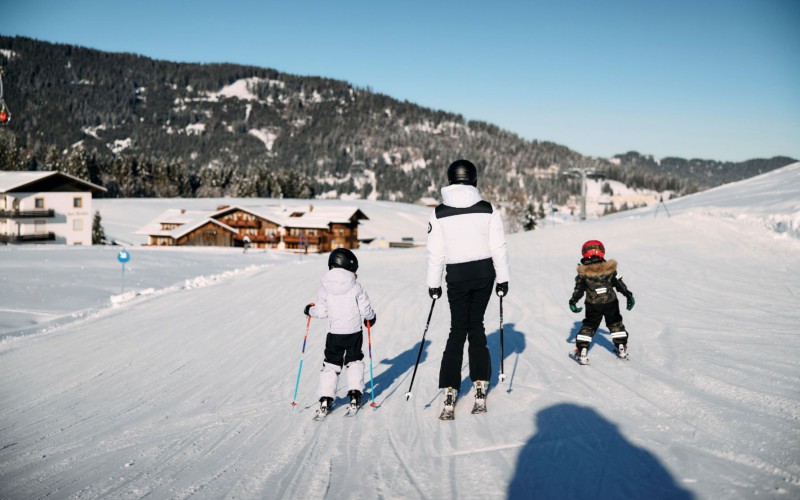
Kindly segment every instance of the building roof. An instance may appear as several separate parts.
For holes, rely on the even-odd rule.
[[[197,221],[191,224],[185,224],[167,232],[167,234],[177,240],[178,239],[207,224],[208,223],[212,223],[234,234],[238,234],[237,230],[229,226],[224,224],[217,220],[212,218],[206,218]]]
[[[106,188],[78,178],[71,175],[55,171],[34,172],[22,171],[0,171],[0,193],[20,192],[59,191],[80,191],[107,192]]]
[[[330,223],[340,223],[347,224],[354,220],[368,220],[367,216],[356,206],[335,206],[308,207],[296,206],[284,207],[278,206],[244,207],[235,205],[216,210],[194,210],[168,209],[140,229],[135,233],[153,236],[169,236],[177,238],[194,229],[209,219],[216,220],[224,215],[238,210],[245,212],[283,227],[309,229],[329,229]],[[170,230],[160,229],[162,223],[182,224],[178,227]],[[219,225],[229,228],[224,223]],[[180,235],[175,234],[180,231]]]

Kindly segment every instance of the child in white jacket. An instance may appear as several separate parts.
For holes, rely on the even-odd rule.
[[[369,321],[370,326],[375,325],[376,315],[371,306],[368,295],[360,283],[356,281],[358,264],[357,258],[350,250],[339,248],[331,252],[328,261],[329,271],[325,274],[318,292],[317,302],[305,306],[304,313],[313,318],[328,318],[328,331],[325,348],[325,357],[319,383],[320,408],[319,413],[326,414],[332,406],[339,377],[343,367],[347,368],[346,372],[348,395],[351,405],[360,406],[364,385],[364,368],[362,346],[363,342],[362,319],[365,327]]]

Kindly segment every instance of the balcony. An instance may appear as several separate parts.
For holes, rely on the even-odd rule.
[[[281,237],[277,235],[270,236],[266,235],[248,235],[253,243],[266,243],[277,244],[281,241]]]
[[[51,218],[55,216],[54,209],[40,209],[38,210],[0,210],[0,218],[7,219],[34,218]]]
[[[303,236],[303,237],[292,235],[283,235],[283,241],[288,244],[298,244],[302,241],[303,245],[316,245],[321,243],[325,241],[325,237],[315,236]]]
[[[51,241],[55,240],[55,233],[51,232],[46,233],[28,234],[24,235],[4,234],[0,234],[0,243],[23,243],[28,242]]]
[[[259,223],[255,220],[233,219],[222,219],[221,222],[231,227],[238,228],[259,228]]]

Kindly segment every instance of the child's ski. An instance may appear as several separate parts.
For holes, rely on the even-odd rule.
[[[326,398],[321,398],[320,404],[313,419],[317,421],[320,421],[325,419],[332,409],[333,402],[333,398]]]
[[[359,406],[353,403],[349,403],[345,412],[344,417],[355,417],[357,414],[360,408]]]
[[[581,365],[589,365],[589,360],[586,348],[584,348],[580,351],[576,350],[570,353],[569,356],[574,360]]]

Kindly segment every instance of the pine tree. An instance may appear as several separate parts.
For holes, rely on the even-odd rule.
[[[536,229],[536,216],[535,211],[533,205],[529,203],[526,208],[523,218],[522,226],[525,231],[530,231]]]
[[[96,211],[94,217],[92,227],[92,244],[95,245],[100,244],[104,244],[106,240],[104,230],[101,224],[101,216],[99,212],[100,211]]]

